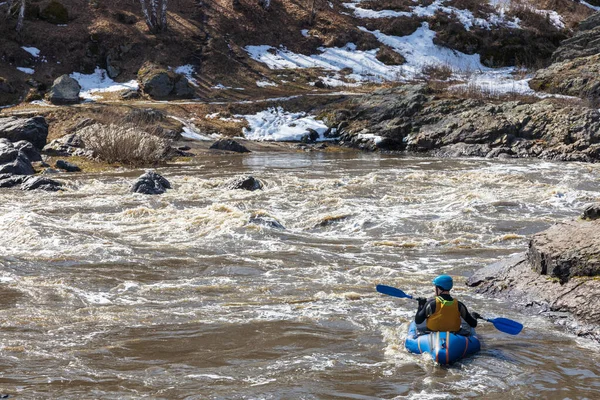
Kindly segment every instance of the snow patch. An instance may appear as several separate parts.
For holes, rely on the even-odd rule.
[[[277,107],[262,111],[252,115],[235,115],[248,121],[249,127],[243,129],[245,137],[250,140],[263,141],[300,141],[308,135],[308,128],[315,131],[320,135],[317,140],[321,141],[325,140],[324,135],[329,129],[322,121],[316,120],[314,116],[308,115],[304,112],[292,113],[284,111],[282,107]]]
[[[253,59],[266,64],[272,69],[320,68],[331,71],[338,71],[348,68],[354,72],[345,77],[355,81],[371,81],[376,82],[398,80],[403,70],[401,66],[387,66],[376,59],[377,50],[362,51],[356,50],[356,44],[348,43],[344,48],[319,48],[320,54],[308,56],[291,52],[284,47],[277,49],[267,45],[251,46],[246,46],[245,49]]]
[[[276,83],[266,80],[262,80],[260,81],[256,81],[256,85],[259,87],[263,87],[276,86],[274,87],[278,86]]]
[[[76,72],[69,75],[69,76],[77,81],[81,87],[80,97],[89,100],[94,100],[98,98],[98,96],[94,96],[93,93],[112,92],[120,91],[129,89],[134,90],[138,90],[138,83],[135,79],[128,82],[118,83],[112,80],[104,69],[96,68],[93,74],[84,74]]]
[[[304,37],[308,37],[310,36],[308,32],[310,31],[307,29],[303,29],[302,31],[301,29],[301,33]]]
[[[412,16],[412,12],[407,12],[387,10],[376,11],[374,10],[361,8],[359,7],[360,1],[353,3],[343,3],[342,5],[347,8],[353,10],[355,17],[360,18],[391,18],[403,16]]]
[[[21,48],[36,58],[39,57],[40,53],[40,50],[34,47],[28,47],[22,46]]]
[[[535,9],[534,12],[544,16],[544,17],[548,18],[553,25],[557,28],[560,29],[564,29],[565,25],[560,14],[553,10],[539,10]]]
[[[195,70],[194,66],[193,66],[189,64],[187,65],[180,66],[174,69],[174,72],[180,74],[184,75],[190,83],[194,86],[198,87],[199,85],[197,81],[193,76]]]
[[[23,67],[17,67],[18,70],[24,73],[29,74],[34,74],[35,71],[31,68]]]
[[[412,35],[401,37],[392,36],[381,33],[379,30],[374,31],[370,31],[363,27],[359,27],[362,31],[371,33],[382,43],[391,47],[396,51],[404,56],[407,61],[403,66],[408,78],[412,78],[418,75],[426,65],[442,65],[450,67],[455,72],[460,72],[487,71],[491,69],[482,65],[478,54],[469,55],[447,48],[435,45],[433,41],[436,33],[430,29],[427,22],[424,22]]]

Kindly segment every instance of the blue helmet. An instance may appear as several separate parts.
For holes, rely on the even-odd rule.
[[[438,275],[432,282],[433,284],[447,291],[451,290],[453,286],[453,280],[451,276],[447,275]]]

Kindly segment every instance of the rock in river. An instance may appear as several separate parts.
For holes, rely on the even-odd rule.
[[[141,175],[135,183],[131,186],[130,191],[134,193],[148,194],[152,195],[161,194],[165,193],[167,189],[172,189],[170,182],[165,178],[157,173],[153,171],[147,171],[145,174]]]

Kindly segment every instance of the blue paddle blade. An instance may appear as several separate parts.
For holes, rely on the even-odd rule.
[[[519,334],[522,330],[524,326],[520,323],[506,318],[495,318],[493,319],[487,319],[487,321],[493,323],[494,327],[500,331],[508,334],[515,335]]]
[[[407,298],[412,299],[413,297],[412,296],[405,293],[401,290],[396,288],[384,285],[376,285],[376,290],[381,293],[384,294],[395,297],[402,298]]]

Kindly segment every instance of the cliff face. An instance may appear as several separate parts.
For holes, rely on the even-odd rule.
[[[467,285],[477,288],[477,292],[510,300],[520,308],[539,312],[566,326],[577,335],[584,336],[600,341],[600,221],[577,220],[559,224],[535,235],[531,239],[527,253],[519,254],[508,259],[491,265],[477,272],[468,280]]]

